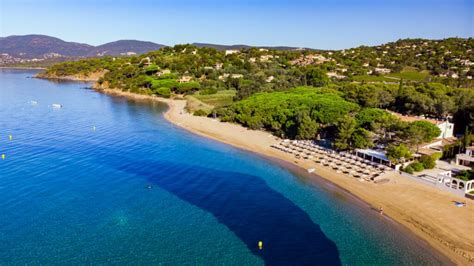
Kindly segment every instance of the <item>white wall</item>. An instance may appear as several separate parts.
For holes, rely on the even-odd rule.
[[[438,139],[447,138],[453,137],[453,134],[454,124],[446,121],[437,125],[441,132],[440,136],[438,136]]]

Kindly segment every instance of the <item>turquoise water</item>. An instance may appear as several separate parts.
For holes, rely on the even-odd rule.
[[[309,181],[304,174],[293,172],[270,160],[187,132],[167,122],[162,116],[165,106],[158,103],[142,103],[101,94],[89,89],[85,83],[58,83],[30,78],[34,71],[0,70],[0,152],[6,155],[5,160],[0,160],[0,264],[131,264],[263,265],[301,265],[305,264],[334,265],[340,264],[361,265],[439,264],[444,261],[419,241],[411,237],[402,229],[344,192],[324,182]],[[51,103],[62,103],[63,109],[53,109]],[[265,248],[258,251],[257,244],[261,239]]]

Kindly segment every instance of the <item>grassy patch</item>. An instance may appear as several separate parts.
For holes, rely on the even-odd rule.
[[[354,76],[353,79],[354,81],[363,82],[361,81],[370,82],[396,82],[396,79],[392,78],[389,77],[389,78],[382,76],[376,76],[363,75],[359,76]]]
[[[369,82],[396,82],[402,79],[412,81],[423,81],[427,79],[430,75],[427,71],[419,71],[413,67],[406,67],[399,73],[393,73],[382,76],[372,76],[370,75],[354,76],[352,80],[360,82],[362,81]]]
[[[193,96],[189,95],[184,98],[187,100],[186,106],[186,110],[190,113],[193,113],[199,110],[208,114],[211,112],[214,107],[201,101]]]
[[[202,95],[196,94],[192,96],[205,104],[217,107],[227,106],[233,103],[233,98],[236,94],[236,90],[224,90],[220,91],[216,92],[218,93],[207,95]]]
[[[400,79],[415,81],[422,81],[426,80],[429,76],[429,75],[430,74],[425,71],[420,72],[416,71],[405,71],[405,70],[399,73],[395,73],[387,75],[387,77],[390,77]]]

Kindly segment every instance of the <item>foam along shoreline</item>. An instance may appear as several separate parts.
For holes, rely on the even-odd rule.
[[[405,227],[426,242],[432,247],[455,263],[462,265],[474,263],[474,234],[471,233],[474,222],[474,203],[468,202],[467,206],[460,208],[456,207],[452,201],[463,201],[467,199],[454,196],[447,192],[436,189],[406,178],[393,171],[383,177],[391,179],[383,184],[361,182],[356,179],[343,174],[337,173],[329,167],[325,167],[301,158],[297,159],[293,155],[284,153],[269,146],[279,143],[282,140],[267,132],[255,130],[251,130],[236,124],[220,122],[212,118],[194,116],[185,111],[186,101],[160,98],[155,96],[142,95],[111,89],[98,89],[99,91],[116,96],[122,96],[139,100],[153,100],[166,103],[169,107],[164,116],[167,120],[176,125],[199,135],[219,141],[233,146],[300,167],[305,173],[308,168],[314,168],[317,175],[311,174],[314,179],[323,178],[335,184],[365,202],[374,209],[383,208],[384,214]]]

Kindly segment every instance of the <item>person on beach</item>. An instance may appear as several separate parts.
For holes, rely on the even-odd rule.
[[[382,216],[383,214],[383,207],[380,207],[379,212]]]

